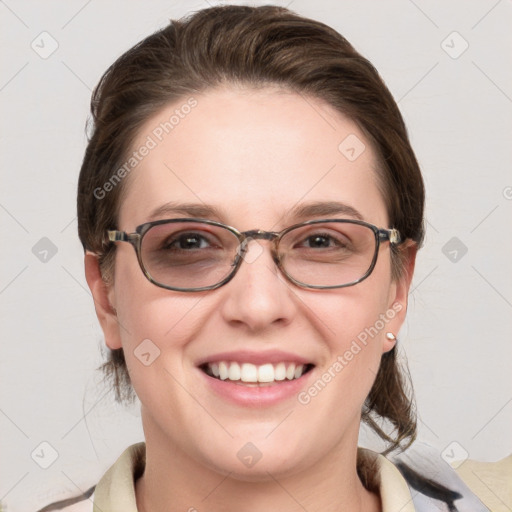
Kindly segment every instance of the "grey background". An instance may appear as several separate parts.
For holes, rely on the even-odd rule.
[[[0,295],[2,340],[0,408],[1,450],[0,499],[11,511],[31,510],[90,487],[128,444],[143,438],[137,408],[117,406],[95,369],[102,362],[102,339],[84,277],[81,247],[76,234],[75,193],[78,172],[86,141],[84,129],[91,90],[114,59],[143,37],[166,24],[167,20],[215,3],[211,1],[123,1],[118,0],[26,1],[0,1],[1,76],[0,81],[2,186],[0,190],[0,220],[3,252],[0,270]],[[511,248],[512,175],[511,171],[512,83],[511,49],[512,4],[509,0],[435,1],[288,1],[276,3],[330,24],[350,40],[379,69],[403,112],[426,181],[428,230],[425,247],[420,251],[407,322],[399,338],[408,358],[417,397],[421,439],[435,446],[445,458],[496,460],[512,452],[512,389],[510,385],[512,282]]]

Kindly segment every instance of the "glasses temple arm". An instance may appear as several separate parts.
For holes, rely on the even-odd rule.
[[[109,241],[113,242],[120,241],[129,241],[129,237],[126,232],[115,230],[108,230],[107,232]]]
[[[403,241],[399,232],[397,229],[393,228],[394,229],[385,230],[383,229],[379,231],[379,236],[381,240],[389,240],[389,242],[393,245],[398,245]]]

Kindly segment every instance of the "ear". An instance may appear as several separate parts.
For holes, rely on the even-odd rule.
[[[101,274],[98,257],[96,254],[86,251],[84,260],[85,266],[85,273],[87,282],[93,297],[96,313],[104,335],[107,346],[111,349],[118,349],[122,347],[118,320],[116,311],[113,304],[114,292],[114,285],[107,286]]]
[[[388,339],[386,334],[391,332],[396,338],[405,320],[408,303],[408,296],[414,272],[416,257],[418,248],[416,243],[408,240],[400,248],[400,259],[402,263],[402,274],[391,284],[388,304],[388,308],[385,314],[389,320],[385,326],[383,338],[383,352],[387,352],[393,348],[396,343],[396,339]]]

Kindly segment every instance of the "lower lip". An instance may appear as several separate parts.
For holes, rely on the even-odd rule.
[[[224,381],[210,376],[201,370],[199,370],[212,390],[223,398],[238,405],[246,407],[267,407],[297,396],[306,386],[307,381],[313,372],[314,368],[297,379],[281,381],[261,386],[250,386],[226,380]]]

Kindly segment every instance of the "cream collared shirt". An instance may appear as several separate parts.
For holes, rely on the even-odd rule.
[[[144,443],[130,446],[107,472],[96,487],[93,498],[94,504],[94,512],[137,512],[134,482],[134,474],[144,458]],[[367,449],[359,448],[359,457],[370,457],[376,459],[378,475],[379,489],[383,512],[415,512],[409,487],[397,468],[383,456]]]
[[[439,466],[430,464],[440,457],[434,456],[432,451],[423,449],[414,451],[406,462],[420,475],[431,478],[453,490],[460,492],[463,498],[456,501],[456,510],[463,512],[487,511],[498,512],[509,512],[512,508],[512,455],[492,464],[467,460],[455,471],[444,462]],[[143,472],[145,456],[145,443],[139,443],[128,448],[105,474],[96,487],[93,495],[64,508],[58,507],[63,512],[131,512],[137,512],[135,490],[135,480]],[[449,510],[447,505],[432,501],[424,494],[410,487],[395,464],[382,455],[367,449],[358,448],[358,459],[375,462],[376,482],[380,496],[383,512],[413,512]],[[396,464],[401,461],[393,459]]]

